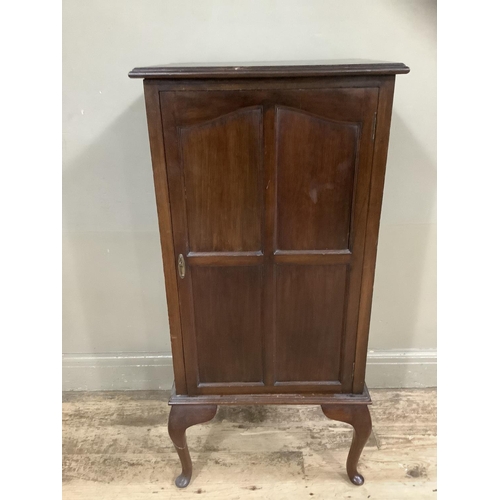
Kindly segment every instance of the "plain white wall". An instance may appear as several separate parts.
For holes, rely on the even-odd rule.
[[[64,0],[63,5],[63,347],[64,353],[168,352],[170,347],[156,212],[141,80],[128,80],[127,74],[133,67],[178,62],[313,60],[344,58],[363,58],[403,62],[412,68],[410,74],[397,77],[376,276],[370,339],[370,349],[424,349],[436,346],[436,212],[436,2],[424,0],[310,0],[298,1],[212,0],[200,1]]]

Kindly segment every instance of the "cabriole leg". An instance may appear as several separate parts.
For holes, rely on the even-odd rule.
[[[175,481],[176,486],[180,488],[185,488],[189,484],[192,474],[192,463],[186,439],[186,430],[191,426],[209,421],[215,416],[217,409],[216,405],[180,405],[172,405],[170,412],[168,424],[168,431],[180,459],[182,467],[182,471]]]
[[[348,456],[346,466],[348,475],[351,482],[356,485],[362,485],[364,482],[364,478],[357,470],[358,462],[363,449],[370,435],[372,428],[371,416],[367,405],[322,405],[321,407],[324,414],[330,419],[344,422],[352,425],[354,429],[352,442]]]

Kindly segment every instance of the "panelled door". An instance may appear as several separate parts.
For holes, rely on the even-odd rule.
[[[171,210],[188,394],[347,392],[351,390],[373,145],[378,88],[330,88],[301,90],[198,90],[164,91],[160,94]]]

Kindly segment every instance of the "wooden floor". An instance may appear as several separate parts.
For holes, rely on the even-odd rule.
[[[373,433],[360,460],[359,470],[365,477],[365,485],[357,488],[348,481],[345,471],[345,463],[352,433],[350,426],[328,420],[318,407],[303,406],[220,407],[213,422],[189,428],[188,441],[192,454],[194,469],[192,482],[185,490],[178,490],[172,482],[180,470],[178,459],[167,433],[168,406],[166,393],[147,392],[95,393],[65,393],[63,399],[63,500],[188,499],[330,499],[334,498],[383,500],[436,499],[436,391],[429,389],[412,390],[372,390]]]

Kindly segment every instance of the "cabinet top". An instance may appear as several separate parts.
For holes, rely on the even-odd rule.
[[[311,61],[254,62],[230,63],[181,63],[144,67],[137,67],[128,73],[130,78],[142,78],[149,79],[153,78],[170,79],[180,78],[184,79],[191,78],[247,78],[280,77],[323,76],[383,75],[407,74],[411,69],[404,64],[400,63],[354,59],[349,60]]]

